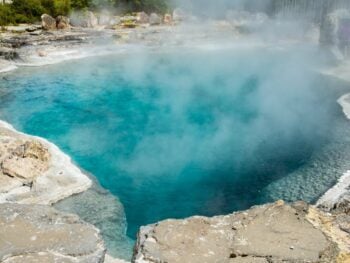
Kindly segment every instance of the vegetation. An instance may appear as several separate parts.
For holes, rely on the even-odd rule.
[[[97,11],[101,9],[106,9],[110,10],[111,8],[119,12],[134,12],[139,11],[165,13],[168,9],[168,0],[13,0],[13,4],[0,4],[0,26],[11,24],[26,23],[32,23],[40,20],[40,16],[44,13],[50,14],[52,16],[63,15],[67,15],[74,10],[86,10],[88,9]]]

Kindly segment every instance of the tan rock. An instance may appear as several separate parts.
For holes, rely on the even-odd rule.
[[[58,16],[56,19],[56,25],[57,29],[62,30],[66,30],[70,29],[70,21],[68,17],[62,16]]]
[[[43,139],[23,134],[18,132],[11,126],[4,122],[0,121],[0,203],[7,202],[14,202],[26,204],[51,204],[74,194],[82,192],[88,189],[92,183],[90,179],[85,175],[72,163],[70,158],[61,151],[53,144]]]
[[[137,243],[135,247],[134,262],[138,263],[155,262],[166,262],[170,263],[185,262],[197,263],[226,262],[306,262],[334,262],[339,253],[336,243],[328,239],[322,230],[316,228],[307,218],[308,206],[303,203],[297,203],[292,206],[279,203],[254,207],[246,211],[235,213],[225,216],[219,216],[211,218],[201,217],[194,217],[183,220],[167,220],[150,226],[142,227],[138,235]]]
[[[47,14],[43,14],[41,17],[42,23],[42,28],[45,30],[56,30],[56,20],[54,18]]]
[[[2,163],[2,172],[6,175],[17,178],[26,182],[32,182],[36,177],[40,176],[43,172],[47,170],[47,164],[44,163],[36,159],[28,158],[23,158],[15,156],[5,159]]]
[[[37,53],[39,57],[47,57],[48,53],[44,50],[38,50]]]
[[[172,18],[171,14],[165,14],[164,17],[164,18],[163,20],[164,24],[170,25],[168,24],[172,24],[173,20],[172,22]]]

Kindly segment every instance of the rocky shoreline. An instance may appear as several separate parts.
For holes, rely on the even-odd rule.
[[[271,204],[254,207],[246,211],[211,218],[196,217],[180,220],[167,220],[141,228],[135,247],[133,262],[143,263],[152,262],[274,262],[350,262],[350,173],[346,172],[334,187],[322,196],[314,207],[301,202],[286,204],[281,201]],[[57,146],[44,139],[20,133],[7,123],[0,120],[0,262],[12,263],[17,262],[53,262],[116,263],[124,261],[107,256],[100,232],[95,226],[85,223],[75,215],[59,212],[49,206],[72,195],[86,191],[92,184],[91,179],[72,163],[69,157],[60,151]],[[0,36],[0,73],[10,71],[22,66],[38,66],[60,62],[66,59],[77,59],[88,56],[104,55],[109,53],[122,52],[122,45],[126,43],[141,43],[155,46],[164,44],[160,39],[159,32],[171,35],[175,29],[171,25],[161,26],[159,20],[153,27],[141,26],[135,30],[128,29],[137,24],[137,17],[124,20],[124,27],[119,29],[71,28],[66,31],[42,31],[42,27],[24,26],[18,33],[18,28],[12,28]],[[236,30],[226,24],[218,26],[229,31],[235,37]],[[167,45],[178,45],[180,38],[172,37]],[[121,45],[116,49],[115,40]]]

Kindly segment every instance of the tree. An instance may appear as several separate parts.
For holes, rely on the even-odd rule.
[[[0,26],[4,26],[6,25],[15,23],[13,10],[12,9],[10,5],[6,4],[1,4],[0,7]]]

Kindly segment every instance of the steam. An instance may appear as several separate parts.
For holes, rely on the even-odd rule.
[[[205,0],[173,0],[173,6],[179,7],[189,11],[195,14],[209,17],[214,16],[223,16],[227,10],[236,10],[254,12],[261,12],[270,13],[272,6],[272,0],[219,0],[215,1]]]
[[[229,49],[210,51],[203,57],[201,51],[191,51],[191,54],[177,52],[164,58],[161,54],[144,52],[128,56],[121,73],[125,82],[131,85],[136,100],[154,103],[152,97],[144,87],[156,86],[155,92],[157,101],[154,111],[148,113],[146,127],[136,137],[141,138],[128,156],[123,157],[116,163],[116,167],[127,172],[136,180],[143,176],[177,176],[191,165],[209,170],[217,167],[238,167],[246,162],[254,162],[259,155],[262,145],[276,137],[289,147],[296,135],[306,140],[311,140],[316,129],[321,135],[325,118],[321,113],[328,108],[319,108],[319,102],[315,101],[315,92],[314,87],[317,77],[309,72],[316,62],[312,57],[316,55],[311,49],[301,48],[287,52],[266,49],[242,48],[233,47]],[[301,129],[300,124],[301,118],[310,123]]]

